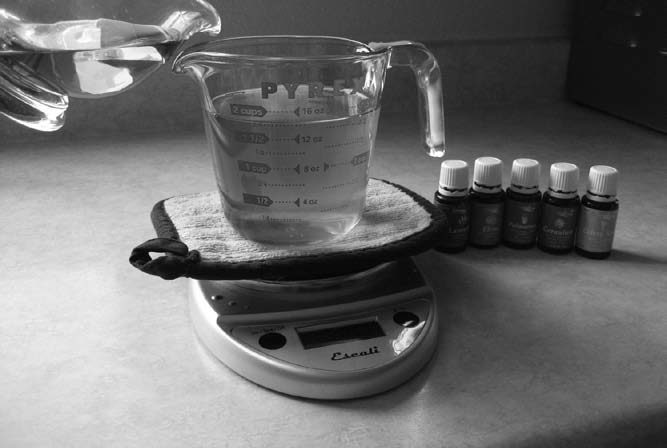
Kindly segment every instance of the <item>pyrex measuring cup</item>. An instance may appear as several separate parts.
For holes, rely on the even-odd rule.
[[[436,60],[422,44],[410,42],[374,43],[368,45],[342,38],[297,36],[265,36],[224,39],[195,46],[180,54],[174,62],[174,72],[189,74],[199,84],[208,140],[212,149],[216,177],[226,219],[246,238],[261,242],[279,244],[300,244],[326,240],[349,231],[358,223],[364,209],[370,159],[374,146],[386,69],[391,65],[407,65],[414,71],[422,100],[425,141],[430,156],[444,155],[444,127],[440,73]]]

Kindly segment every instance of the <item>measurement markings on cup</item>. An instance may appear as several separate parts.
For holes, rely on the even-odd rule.
[[[263,187],[274,188],[301,188],[306,187],[306,183],[274,183],[264,182],[259,185]]]
[[[325,213],[334,211],[343,210],[349,208],[349,205],[347,204],[344,204],[336,206],[321,209],[320,212]]]
[[[299,223],[304,221],[304,219],[303,218],[293,217],[288,218],[284,217],[275,217],[267,215],[262,215],[261,219],[265,221],[273,222],[288,223]]]
[[[351,159],[346,161],[338,162],[323,162],[323,171],[326,172],[333,168],[343,167],[349,165],[358,166],[363,164],[368,161],[369,153],[367,150],[366,152],[356,155]]]
[[[298,197],[294,200],[287,200],[273,201],[277,204],[285,204],[287,205],[292,204],[297,206],[295,207],[301,207],[314,206],[318,205],[319,200],[315,198],[304,198]]]
[[[299,175],[314,174],[325,172],[332,167],[333,167],[345,164],[349,164],[349,162],[343,163],[332,164],[325,162],[321,164],[301,164],[299,163],[294,166],[278,167],[272,169],[283,172],[294,172]]]
[[[331,185],[326,185],[321,188],[324,190],[331,190],[340,188],[345,186],[348,183],[342,182],[344,183],[340,183]]]
[[[277,109],[273,110],[257,105],[241,104],[235,103],[230,105],[230,113],[233,115],[247,117],[262,118],[269,114],[293,114],[298,117],[307,116],[327,115],[329,112],[328,108],[324,106],[300,106],[293,109]]]
[[[252,194],[248,193],[243,193],[243,202],[247,204],[260,206],[265,207],[269,207],[275,202],[268,197],[268,196]]]
[[[294,136],[294,141],[298,144],[318,143],[322,143],[323,141],[323,137],[321,136],[305,135],[297,134],[295,138]]]
[[[368,142],[368,138],[365,136],[361,136],[352,140],[344,142],[334,143],[328,144],[323,147],[326,149],[334,149],[348,146],[352,145],[356,145]]]
[[[327,114],[328,112],[326,107],[319,106],[317,107],[298,107],[294,110],[294,114],[299,117],[303,115],[304,116],[319,115]]]
[[[306,151],[277,151],[260,149],[256,149],[255,154],[259,156],[282,156],[287,157],[298,156],[302,156],[306,155]]]
[[[235,139],[237,142],[249,144],[258,144],[262,145],[267,143],[269,141],[269,137],[266,134],[254,132],[245,132],[237,131],[235,134]]]
[[[367,151],[360,154],[354,156],[350,162],[353,166],[357,166],[366,163],[369,159],[369,151]]]
[[[278,137],[270,138],[264,134],[260,133],[242,132],[244,133],[237,133],[237,140],[245,143],[264,144],[269,141],[277,143],[281,143],[294,142],[298,144],[319,143],[323,142],[324,137],[320,135],[308,135],[296,134],[295,136],[285,137]]]
[[[333,190],[341,188],[352,185],[356,185],[361,181],[359,178],[355,178],[348,181],[330,185],[326,185],[322,186],[322,190]]]
[[[271,172],[272,168],[268,164],[260,162],[256,162],[241,160],[237,160],[238,164],[237,164],[239,171],[257,174],[267,174]]]
[[[297,197],[296,199],[278,200],[273,200],[269,197],[264,195],[258,195],[246,193],[243,193],[243,199],[246,204],[255,205],[266,207],[270,207],[274,204],[283,205],[294,205],[297,207],[317,206],[319,203],[319,199],[310,197]]]
[[[324,137],[320,135],[305,135],[297,134],[296,136],[268,138],[267,134],[251,132],[238,132],[234,135],[237,141],[243,143],[264,145],[269,141],[275,143],[285,143],[294,142],[298,144],[321,143],[323,142]]]
[[[264,107],[255,105],[234,104],[230,104],[230,111],[232,115],[242,116],[247,117],[264,117],[268,111]]]

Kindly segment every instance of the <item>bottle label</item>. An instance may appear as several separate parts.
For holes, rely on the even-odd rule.
[[[589,252],[600,252],[602,253],[611,251],[618,212],[618,210],[597,210],[586,207],[582,207],[580,214],[576,243],[577,247]]]
[[[504,202],[490,204],[473,201],[471,205],[470,242],[473,244],[483,246],[491,246],[499,244],[501,236],[501,232],[503,216]]]
[[[541,245],[548,248],[559,250],[571,249],[573,245],[577,220],[577,213],[578,207],[561,207],[548,204],[544,204],[541,224],[538,238]]]
[[[466,203],[463,202],[455,205],[443,204],[438,204],[438,207],[445,213],[448,225],[448,230],[445,238],[438,243],[438,247],[447,248],[460,248],[466,245],[469,234],[469,209]]]
[[[508,199],[506,203],[504,214],[503,239],[508,242],[518,244],[529,244],[535,242],[539,219],[539,201],[531,202],[524,202]]]

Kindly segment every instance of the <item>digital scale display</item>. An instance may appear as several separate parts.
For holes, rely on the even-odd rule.
[[[296,331],[302,344],[305,349],[311,349],[345,342],[371,339],[385,336],[385,333],[379,323],[375,320],[353,323],[341,326],[330,326],[324,327],[321,325],[296,328]]]

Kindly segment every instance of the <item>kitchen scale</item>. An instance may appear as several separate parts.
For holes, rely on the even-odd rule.
[[[169,280],[181,277],[189,278],[189,302],[194,330],[211,353],[235,372],[264,387],[290,395],[320,399],[346,399],[371,395],[388,390],[406,381],[422,369],[433,355],[437,340],[438,321],[435,294],[411,257],[431,249],[448,229],[445,215],[426,199],[397,184],[372,178],[368,186],[365,217],[349,234],[333,242],[310,246],[305,250],[263,245],[248,240],[233,230],[223,216],[218,191],[177,196],[160,201],[152,208],[151,217],[157,236],[135,247],[128,261],[142,272]]]
[[[311,280],[286,281],[242,280],[189,280],[190,311],[194,327],[204,345],[223,363],[240,375],[264,387],[290,395],[320,399],[347,399],[371,395],[388,390],[406,381],[424,367],[434,352],[437,338],[437,317],[435,296],[410,256],[354,274]]]

